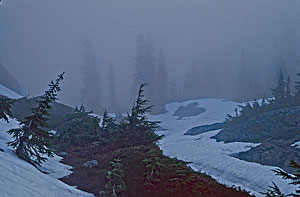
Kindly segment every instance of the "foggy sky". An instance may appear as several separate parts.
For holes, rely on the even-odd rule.
[[[109,65],[115,66],[118,94],[127,102],[133,74],[136,40],[137,34],[151,34],[158,50],[162,49],[166,56],[170,78],[182,85],[184,73],[191,64],[197,66],[202,73],[213,67],[218,77],[224,79],[223,83],[234,89],[234,82],[232,76],[240,62],[241,52],[245,52],[247,63],[253,67],[252,71],[260,70],[259,77],[262,81],[275,72],[277,59],[283,55],[289,67],[283,71],[289,73],[293,79],[293,73],[300,70],[298,65],[300,26],[300,1],[296,0],[228,0],[224,1],[220,0],[88,0],[5,0],[0,6],[0,61],[17,77],[28,95],[38,95],[42,93],[50,80],[55,78],[57,74],[66,71],[66,78],[62,86],[63,91],[60,95],[60,101],[73,106],[80,104],[81,75],[79,70],[83,63],[83,42],[87,39],[91,40],[103,82],[107,79]],[[230,97],[227,90],[220,90],[219,97]],[[102,87],[108,87],[105,82]]]

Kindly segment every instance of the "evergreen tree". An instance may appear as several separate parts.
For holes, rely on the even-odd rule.
[[[154,104],[154,109],[153,109],[155,113],[157,112],[159,113],[165,110],[163,107],[167,103],[168,93],[168,74],[166,66],[166,62],[165,57],[161,49],[158,54],[157,63],[156,82],[155,81],[154,99],[152,103]]]
[[[156,81],[156,63],[155,50],[155,46],[151,36],[149,35],[148,34],[145,38],[145,71],[146,75],[144,80],[143,83],[147,83],[148,85],[146,89],[145,90],[145,94],[148,99],[152,102],[153,101],[155,101],[157,93],[156,94],[156,89],[155,85]]]
[[[118,129],[121,127],[119,127],[120,125],[116,123],[114,118],[108,116],[107,112],[105,111],[102,119],[101,128],[103,134],[102,135],[102,136],[110,141],[115,141],[120,139],[121,138],[122,130]]]
[[[114,160],[111,164],[113,168],[112,170],[108,172],[108,176],[107,177],[109,181],[108,182],[105,187],[107,190],[108,191],[100,192],[100,196],[101,195],[105,194],[111,197],[117,197],[119,193],[125,191],[126,189],[126,185],[123,179],[124,177],[124,173],[122,168],[123,166],[120,159],[118,158],[119,159],[114,159]]]
[[[146,77],[145,66],[145,46],[144,37],[143,35],[139,35],[137,38],[137,45],[135,61],[134,75],[132,76],[134,77],[133,81],[132,90],[131,94],[132,100],[135,100],[136,92],[141,84],[144,83],[145,75]]]
[[[156,94],[155,89],[156,72],[155,53],[155,46],[151,36],[149,35],[145,36],[141,35],[139,35],[137,41],[137,49],[135,61],[135,65],[134,78],[132,88],[132,98],[134,98],[134,96],[140,84],[145,83],[149,84],[146,91],[145,90],[145,94],[149,100],[154,101],[155,101]]]
[[[100,104],[101,102],[101,80],[100,75],[96,61],[96,58],[92,50],[92,49],[91,45],[89,41],[86,41],[84,45],[84,63],[81,69],[82,75],[83,88],[81,92],[83,105],[88,109],[86,110],[92,110],[97,113],[103,113],[103,109]]]
[[[161,139],[163,136],[158,136],[155,132],[155,131],[158,127],[159,122],[155,121],[149,121],[146,115],[146,114],[150,112],[152,106],[147,106],[149,102],[147,99],[144,99],[145,95],[144,94],[144,88],[145,84],[141,84],[138,94],[138,97],[135,103],[132,108],[131,113],[127,115],[125,119],[126,123],[126,128],[125,130],[133,134],[136,132],[142,132],[145,134],[144,139],[139,140],[141,141],[143,140],[152,143],[157,141]]]
[[[300,80],[298,81],[296,81],[295,84],[296,84],[295,87],[296,92],[295,93],[295,97],[298,101],[299,100],[300,103]],[[300,73],[297,73],[297,76],[300,77]]]
[[[75,110],[65,116],[63,120],[63,124],[56,128],[56,132],[54,140],[55,141],[54,145],[59,145],[54,148],[64,151],[71,146],[80,146],[93,142],[97,141],[101,141],[100,133],[101,129],[99,124],[101,120],[97,117],[90,115],[92,111],[86,111],[85,106],[75,107]]]
[[[263,194],[267,197],[287,197],[288,195],[283,194],[278,186],[273,182],[272,181],[273,186],[269,186],[269,190],[268,188],[266,193],[261,193]]]
[[[287,78],[285,90],[285,98],[287,99],[291,99],[292,97],[292,95],[290,87],[291,80],[289,76]]]
[[[111,65],[109,73],[109,89],[108,87],[109,91],[110,101],[110,105],[109,110],[110,108],[111,112],[118,112],[119,108],[118,102],[116,94],[115,83],[115,75],[113,67]]]
[[[14,129],[9,130],[8,132],[14,140],[8,143],[8,145],[13,147],[16,151],[17,156],[22,159],[34,165],[39,165],[47,160],[46,156],[50,157],[53,156],[53,151],[50,147],[49,141],[52,134],[46,130],[47,126],[47,122],[50,108],[51,108],[50,104],[56,100],[57,100],[57,93],[61,90],[59,85],[61,80],[63,80],[63,73],[54,81],[50,81],[49,88],[44,94],[38,101],[38,106],[32,109],[32,114],[24,118],[24,121],[21,121],[20,128]]]
[[[283,171],[284,170],[278,169],[274,170],[275,173],[283,178],[283,179],[292,181],[289,183],[298,187],[298,189],[294,192],[296,193],[285,195],[287,194],[283,194],[278,186],[274,183],[273,182],[273,186],[269,186],[269,188],[266,193],[262,193],[266,195],[266,197],[277,197],[296,196],[300,196],[300,164],[299,164],[292,160],[290,163],[290,167],[296,169],[296,174],[292,175]]]
[[[11,110],[12,107],[14,102],[13,101],[13,100],[3,95],[0,95],[0,120],[3,119],[7,122],[9,122],[9,117],[12,118],[13,116]]]
[[[285,91],[285,87],[286,87],[283,74],[281,70],[280,71],[278,77],[277,87],[273,89],[272,90],[272,94],[273,94],[275,98],[275,102],[278,103],[282,103],[282,102],[285,98],[286,93]]]

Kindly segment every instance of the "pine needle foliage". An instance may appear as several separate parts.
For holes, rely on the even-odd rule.
[[[12,105],[13,107],[14,102],[13,100],[3,95],[0,95],[0,120],[4,119],[7,123],[9,122],[9,118],[12,118],[13,116],[11,111]]]
[[[83,145],[99,140],[99,134],[101,129],[99,125],[100,119],[91,115],[92,111],[86,111],[85,106],[79,106],[81,107],[76,107],[74,111],[66,115],[64,119],[64,124],[59,127],[55,135],[55,145],[56,145],[55,149],[61,151],[65,151],[72,146],[79,146]]]
[[[102,119],[101,130],[104,138],[106,138],[110,141],[115,141],[121,138],[122,130],[119,124],[116,123],[114,118],[108,116],[107,111],[105,111]]]
[[[273,182],[272,181],[273,186],[269,186],[269,190],[268,188],[266,193],[260,193],[264,195],[266,196],[264,197],[285,197],[290,196],[292,195],[287,195],[283,194],[278,186]]]
[[[125,119],[126,124],[126,129],[127,131],[132,133],[137,132],[145,132],[145,139],[146,139],[152,142],[155,142],[161,139],[162,139],[163,136],[158,136],[155,132],[155,131],[158,127],[159,121],[152,121],[148,120],[146,114],[150,112],[153,106],[148,106],[146,105],[150,102],[148,100],[143,97],[145,97],[144,92],[144,88],[146,84],[141,84],[141,85],[138,92],[138,97],[134,105],[133,106],[130,114],[128,113],[126,118]]]
[[[113,168],[111,171],[108,171],[108,175],[107,177],[109,181],[108,182],[105,187],[107,191],[103,191],[99,193],[101,194],[105,194],[111,197],[118,197],[118,194],[126,190],[126,185],[123,179],[124,177],[124,172],[122,168],[123,166],[121,162],[121,159],[117,158],[112,161],[111,164]]]
[[[295,192],[296,193],[288,194],[283,194],[278,186],[274,183],[273,182],[273,186],[269,186],[269,188],[266,193],[261,193],[263,194],[267,197],[283,197],[292,196],[299,197],[300,195],[300,164],[292,160],[291,159],[290,166],[290,167],[296,169],[296,173],[293,175],[289,174],[284,171],[280,169],[272,170],[276,173],[275,174],[280,176],[285,180],[289,180],[291,185],[295,185],[299,187],[298,188]]]
[[[54,81],[49,82],[49,88],[44,94],[38,101],[38,106],[31,109],[31,115],[24,118],[24,120],[20,122],[19,128],[9,130],[8,132],[14,140],[8,143],[8,145],[14,148],[18,157],[30,163],[35,166],[40,166],[40,164],[46,161],[48,156],[49,157],[53,156],[53,151],[50,147],[50,139],[52,135],[47,129],[48,125],[47,123],[49,114],[49,110],[51,109],[51,103],[57,100],[57,93],[61,90],[60,86],[60,82],[64,79],[64,73],[58,75],[58,78]]]
[[[287,173],[280,169],[278,169],[274,170],[275,174],[280,176],[284,179],[286,180],[290,180],[291,181],[290,184],[298,186],[298,189],[294,192],[297,193],[292,195],[295,196],[300,196],[300,164],[296,163],[295,161],[291,160],[290,165],[292,168],[296,169],[296,173],[293,175]]]

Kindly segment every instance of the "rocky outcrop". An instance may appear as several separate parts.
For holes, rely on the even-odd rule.
[[[236,155],[235,157],[246,161],[259,163],[263,165],[274,166],[279,167],[290,173],[295,173],[296,171],[295,169],[290,167],[289,165],[291,160],[293,160],[299,163],[300,163],[300,149],[296,148],[290,145],[295,141],[293,140],[297,139],[300,140],[300,136],[299,135],[294,139],[286,140],[270,140],[263,143],[258,146],[253,148],[250,150],[246,152],[242,152]]]
[[[187,131],[184,135],[190,135],[192,136],[201,134],[207,132],[211,131],[216,130],[222,129],[224,124],[222,123],[214,123],[216,124],[208,125],[204,125],[195,127]]]
[[[297,107],[280,109],[258,115],[242,124],[236,125],[222,130],[217,135],[212,137],[218,141],[224,141],[225,143],[236,142],[245,142],[260,143],[260,145],[253,148],[246,152],[242,152],[233,156],[250,162],[255,162],[264,165],[274,166],[274,168],[279,167],[290,173],[294,173],[295,172],[293,168],[289,167],[290,159],[300,163],[300,149],[290,146],[297,141],[300,141],[300,106]]]
[[[260,143],[266,140],[273,139],[289,139],[298,134],[300,129],[300,106],[297,107],[280,109],[258,115],[244,123],[227,128],[224,129],[215,136],[211,137],[218,141],[231,142],[247,142]]]

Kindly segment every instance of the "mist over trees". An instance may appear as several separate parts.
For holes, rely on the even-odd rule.
[[[160,108],[165,104],[167,103],[168,99],[168,93],[169,89],[168,85],[169,81],[168,71],[166,65],[167,67],[167,64],[165,56],[162,50],[160,49],[158,53],[157,61],[157,65],[155,89],[157,90],[157,94],[154,101],[155,102],[154,105],[157,105],[159,108],[155,110],[161,111],[159,110],[165,110],[163,109],[158,109]]]
[[[108,77],[109,87],[108,86],[109,94],[109,99],[110,103],[109,107],[109,111],[117,113],[120,110],[117,96],[116,91],[115,73],[114,68],[111,64]]]
[[[83,75],[82,51],[81,42],[88,37],[92,43],[94,56],[98,61],[96,67],[101,75],[103,81],[99,82],[103,90],[97,91],[100,105],[109,106],[110,98],[106,89],[109,82],[103,73],[108,73],[110,64],[114,64],[115,74],[116,92],[123,96],[118,102],[122,106],[133,102],[135,95],[131,94],[136,91],[141,82],[148,82],[147,90],[153,102],[157,96],[152,94],[155,80],[148,77],[153,75],[156,68],[152,65],[157,64],[158,49],[162,48],[167,58],[168,75],[169,99],[174,101],[196,97],[184,95],[185,75],[193,62],[199,73],[199,82],[194,85],[195,92],[199,93],[199,97],[213,97],[243,101],[265,96],[272,96],[270,89],[276,80],[276,76],[281,68],[284,75],[289,75],[292,84],[296,79],[293,73],[299,72],[299,54],[300,38],[299,1],[289,1],[275,0],[271,2],[256,0],[239,3],[235,0],[221,1],[190,1],[168,0],[164,2],[142,0],[123,1],[119,4],[114,1],[98,1],[70,3],[66,1],[53,0],[50,4],[43,1],[29,0],[20,7],[18,1],[11,0],[1,4],[0,22],[5,30],[1,32],[0,41],[3,45],[3,49],[0,54],[0,60],[10,73],[15,75],[27,95],[40,95],[44,89],[43,85],[59,71],[64,70],[69,73],[69,79],[65,82],[66,90],[61,96],[60,100],[71,106],[81,105],[83,101],[81,88]],[[143,58],[135,55],[136,47],[134,43],[138,34],[142,34],[139,43],[140,54],[145,53],[151,54]],[[140,69],[142,61],[146,63],[144,73]],[[40,76],[35,76],[30,70],[35,70]],[[147,34],[151,34],[152,38],[148,38]],[[140,73],[140,77],[132,74]],[[180,96],[174,96],[179,92]],[[35,81],[30,80],[35,77]],[[42,8],[43,13],[39,12]]]
[[[87,40],[84,44],[84,57],[83,64],[80,71],[81,71],[82,75],[83,88],[81,91],[81,99],[82,103],[86,108],[88,110],[92,110],[96,113],[102,114],[104,110],[101,106],[101,92],[102,94],[101,78],[98,65],[96,62],[96,57],[92,49],[91,43]]]
[[[198,87],[200,87],[200,83],[205,83],[205,82],[201,80],[199,73],[197,69],[194,65],[191,65],[187,71],[185,75],[184,82],[183,93],[183,97],[186,99],[196,99],[201,97],[201,93],[203,94],[202,90]]]
[[[168,74],[166,66],[166,60],[163,51],[160,49],[157,55],[155,45],[150,35],[138,35],[137,40],[137,45],[136,52],[134,73],[133,78],[134,76],[132,87],[132,99],[134,99],[134,93],[137,91],[140,84],[148,84],[145,90],[145,94],[148,100],[150,100],[152,105],[154,105],[152,112],[154,113],[158,113],[164,110],[163,105],[167,102],[168,98]]]

